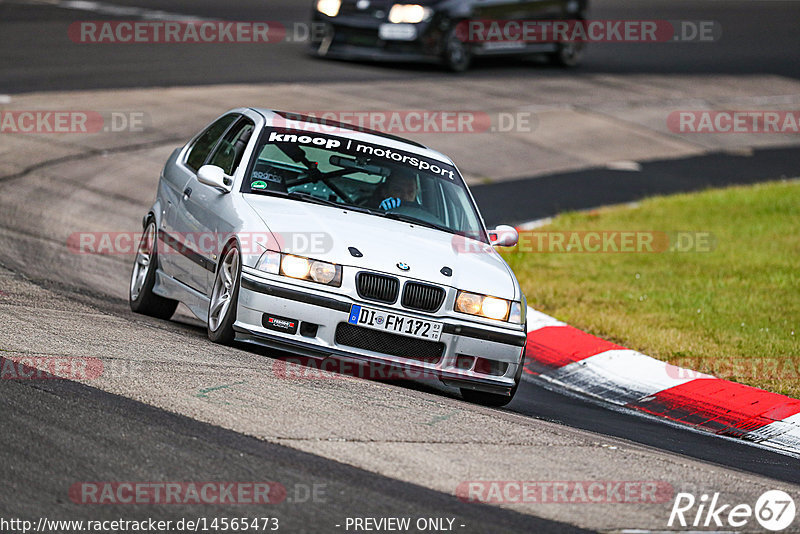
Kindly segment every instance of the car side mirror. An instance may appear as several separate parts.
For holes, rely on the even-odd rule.
[[[506,225],[499,225],[494,230],[490,230],[489,233],[490,242],[493,246],[512,247],[518,244],[519,236],[518,232],[514,227]]]
[[[204,165],[197,171],[197,178],[199,182],[217,189],[225,193],[231,192],[232,182],[232,178],[226,175],[223,169],[214,165]]]

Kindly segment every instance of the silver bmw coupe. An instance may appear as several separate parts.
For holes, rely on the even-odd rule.
[[[171,317],[180,301],[207,325],[209,339],[218,343],[246,342],[287,351],[314,359],[365,362],[419,372],[459,389],[467,401],[502,407],[512,399],[520,381],[526,338],[526,300],[512,271],[493,246],[514,246],[519,238],[515,229],[505,225],[488,232],[465,183],[451,159],[416,142],[361,128],[278,111],[244,108],[227,111],[170,156],[161,174],[155,202],[143,220],[144,230],[131,275],[130,304],[133,311],[164,319]]]

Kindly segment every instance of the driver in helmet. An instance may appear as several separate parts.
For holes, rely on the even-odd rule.
[[[399,207],[402,203],[416,203],[417,199],[417,186],[415,174],[394,171],[376,191],[373,197],[374,203],[380,209],[385,211]]]

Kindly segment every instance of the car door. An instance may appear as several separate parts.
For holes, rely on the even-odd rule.
[[[230,212],[228,196],[216,188],[199,182],[194,174],[187,183],[185,191],[176,210],[175,224],[182,229],[186,237],[185,243],[190,255],[184,255],[185,268],[188,272],[187,284],[206,295],[210,294],[210,290],[218,258],[234,226],[232,221],[225,221],[222,215]],[[241,116],[231,125],[217,143],[204,164],[221,167],[227,176],[233,176],[240,163],[255,126],[251,119]]]
[[[165,195],[166,203],[158,235],[164,244],[164,253],[159,256],[159,266],[166,274],[203,293],[204,287],[204,277],[198,277],[196,270],[201,260],[197,253],[197,246],[192,244],[195,237],[188,233],[193,225],[187,225],[185,216],[180,213],[181,205],[190,198],[196,186],[196,172],[210,158],[211,153],[234,122],[239,118],[239,114],[228,114],[215,121],[196,137],[183,159],[175,162],[165,173]]]
[[[472,5],[472,12],[471,19],[481,21],[486,25],[497,24],[503,25],[507,21],[524,19],[524,13],[521,0],[473,0]],[[504,51],[515,48],[516,43],[512,43],[501,40],[499,41],[490,37],[489,26],[484,26],[484,32],[470,37],[477,41],[476,46],[488,52]]]
[[[526,20],[559,20],[565,18],[565,6],[569,0],[518,0],[517,11],[515,14],[518,18]]]

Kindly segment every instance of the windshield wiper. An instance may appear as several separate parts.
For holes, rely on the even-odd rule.
[[[398,213],[380,213],[383,217],[413,224],[417,224],[449,233],[454,233],[452,229],[406,215]]]
[[[321,198],[305,192],[299,191],[295,191],[286,194],[287,197],[301,201],[334,207],[342,209],[366,213],[373,213],[372,210],[365,208],[337,202]]]
[[[312,203],[336,207],[339,208],[343,207],[340,203],[333,201],[321,198],[306,192],[298,191],[293,191],[295,192],[290,192],[285,195],[289,198],[307,202]]]

